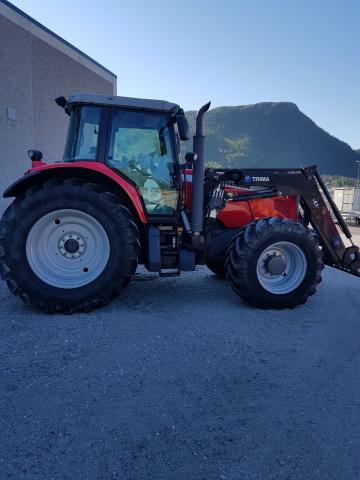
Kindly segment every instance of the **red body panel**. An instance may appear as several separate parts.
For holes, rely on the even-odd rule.
[[[217,218],[223,225],[229,228],[241,228],[253,221],[261,218],[270,217],[277,217],[288,218],[292,220],[296,220],[297,210],[297,201],[296,197],[290,196],[274,196],[274,197],[235,202],[228,202],[223,210],[218,213]],[[186,207],[191,213],[192,189],[192,170],[186,170],[182,177],[183,183],[183,199]],[[228,192],[232,191],[238,195],[240,194],[249,195],[250,191],[247,189],[242,189],[229,187],[225,190]]]
[[[296,219],[297,202],[296,197],[288,196],[278,197],[262,198],[240,202],[228,202],[225,208],[219,212],[217,219],[223,223],[226,227],[233,228],[240,228],[245,226],[252,221],[268,217],[275,217],[288,218],[292,220]]]
[[[217,218],[224,225],[229,228],[237,228],[242,227],[252,222],[253,218],[250,206],[248,200],[243,202],[228,202],[225,208],[218,213]]]
[[[224,209],[219,212],[217,219],[225,226],[229,228],[240,228],[245,226],[254,220],[261,218],[274,216],[296,220],[297,202],[296,197],[287,196],[281,197],[274,197],[235,202],[228,202]],[[29,174],[49,170],[78,168],[90,170],[94,171],[109,178],[117,184],[128,196],[139,216],[142,223],[147,223],[146,217],[139,192],[135,187],[103,163],[87,161],[71,162],[67,162],[52,164],[48,164],[38,161],[33,163],[32,168],[26,172]],[[183,202],[191,213],[192,189],[192,170],[186,170],[182,175],[182,188]],[[249,190],[229,187],[226,191],[233,191],[237,194],[249,195]]]
[[[80,168],[95,171],[109,178],[117,183],[128,196],[139,216],[142,223],[147,223],[146,217],[138,190],[131,184],[124,179],[118,174],[104,164],[99,162],[83,161],[77,162],[67,162],[51,164],[47,164],[43,162],[33,162],[33,167],[25,173],[37,173],[46,170],[54,170],[64,168],[68,169],[75,168]]]

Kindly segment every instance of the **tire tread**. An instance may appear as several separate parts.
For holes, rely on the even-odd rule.
[[[313,232],[300,223],[287,219],[275,217],[270,217],[255,221],[240,231],[228,247],[225,263],[226,276],[236,294],[251,304],[263,308],[291,308],[304,303],[316,292],[317,285],[321,282],[321,273],[324,267],[321,251]],[[249,277],[249,260],[254,257],[255,253],[266,240],[277,235],[279,241],[288,237],[307,244],[312,254],[314,262],[313,273],[311,279],[299,295],[273,295],[263,289],[259,283],[256,287]]]

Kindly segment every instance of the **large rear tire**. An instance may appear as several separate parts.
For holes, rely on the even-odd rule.
[[[228,248],[225,266],[227,275],[233,289],[237,294],[250,304],[263,308],[291,308],[306,302],[309,296],[314,294],[317,286],[321,280],[321,272],[323,268],[322,254],[317,241],[312,232],[301,224],[288,219],[272,218],[266,218],[254,222],[246,227],[237,235]]]
[[[95,185],[76,179],[52,180],[30,188],[23,196],[17,198],[5,212],[0,223],[0,274],[14,294],[20,296],[24,303],[38,308],[48,313],[55,312],[73,313],[75,311],[88,311],[106,304],[126,287],[136,269],[140,247],[138,230],[132,214],[120,201],[117,197]]]

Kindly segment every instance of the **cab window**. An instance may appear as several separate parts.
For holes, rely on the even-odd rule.
[[[154,112],[139,112],[114,110],[112,117],[111,131],[106,161],[107,164],[132,180],[140,189],[148,214],[173,215],[176,210],[178,194],[172,173],[174,168],[173,157],[173,152],[168,125],[168,116]]]
[[[75,107],[71,114],[70,122],[64,155],[64,161],[75,160],[96,160],[97,156],[98,143],[99,139],[99,129],[101,113],[101,109],[96,107],[86,106],[81,107]]]

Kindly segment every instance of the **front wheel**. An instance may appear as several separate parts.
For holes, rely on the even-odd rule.
[[[273,218],[266,218],[255,222],[243,229],[230,245],[227,252],[226,265],[227,276],[235,292],[249,303],[262,308],[290,308],[306,302],[307,298],[315,293],[317,285],[321,280],[321,272],[323,268],[322,254],[317,241],[312,232],[301,224],[287,219]]]
[[[125,288],[136,269],[140,246],[138,230],[131,213],[114,195],[103,190],[98,186],[75,179],[68,180],[51,180],[28,190],[24,196],[17,198],[5,213],[0,223],[0,273],[12,292],[20,297],[25,303],[36,307],[46,312],[60,312],[87,311],[105,304]]]

